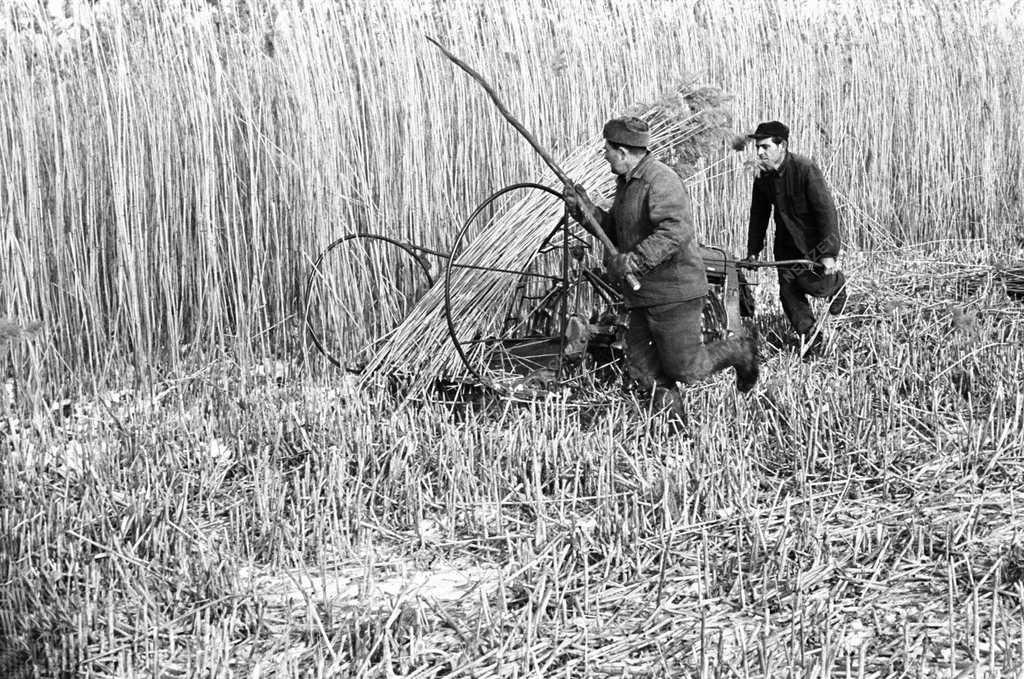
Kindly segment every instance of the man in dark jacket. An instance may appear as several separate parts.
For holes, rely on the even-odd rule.
[[[702,311],[708,288],[701,251],[696,241],[689,200],[679,175],[648,153],[649,129],[644,120],[630,117],[612,119],[604,126],[604,157],[617,177],[614,201],[608,212],[595,207],[581,187],[566,187],[565,198],[575,218],[582,222],[581,207],[595,216],[620,253],[607,259],[610,275],[621,282],[631,275],[638,279],[641,287],[622,286],[629,317],[626,341],[630,376],[642,387],[654,390],[656,401],[678,410],[680,401],[676,382],[693,383],[718,370],[732,366],[736,369],[738,391],[751,390],[759,375],[755,346],[751,339],[730,339],[703,346],[701,329]]]
[[[788,151],[789,128],[779,121],[762,122],[749,137],[754,140],[762,172],[754,181],[749,218],[747,257],[755,260],[763,248],[768,221],[774,210],[775,235],[773,248],[775,260],[806,259],[819,263],[815,268],[791,267],[779,269],[779,293],[783,309],[796,333],[800,336],[804,354],[818,353],[821,342],[820,333],[814,333],[815,320],[807,296],[831,298],[829,312],[835,315],[841,313],[846,304],[846,281],[836,262],[840,247],[837,214],[834,202],[820,169],[812,160]]]

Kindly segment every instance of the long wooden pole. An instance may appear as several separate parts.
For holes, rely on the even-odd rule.
[[[568,190],[578,194],[575,184],[529,131],[510,113],[493,88],[478,72],[452,53],[432,37],[426,36],[428,40],[440,49],[446,57],[481,85],[490,97],[505,120],[511,124],[529,143]],[[598,239],[612,256],[619,254],[618,248],[613,244],[588,205],[578,204],[584,219],[584,225],[590,233]],[[627,282],[633,290],[640,290],[640,282],[632,273],[626,276]]]

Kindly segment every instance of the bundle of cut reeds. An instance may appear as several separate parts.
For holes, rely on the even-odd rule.
[[[514,293],[508,272],[525,270],[563,215],[564,205],[548,193],[532,192],[517,198],[513,203],[495,214],[462,252],[454,253],[462,267],[451,270],[451,316],[457,320],[457,333],[461,342],[471,342],[474,338],[491,336],[504,320],[500,311]],[[725,107],[726,97],[715,88],[690,85],[679,86],[672,94],[652,104],[633,107],[630,113],[646,120],[651,127],[651,150],[655,155],[672,165],[684,178],[692,172],[696,163],[716,147],[724,152],[731,116]],[[369,361],[365,375],[397,374],[414,376],[416,384],[425,385],[437,379],[464,376],[467,372],[450,337],[445,311],[445,287],[443,275]],[[561,165],[570,178],[583,185],[598,205],[609,200],[614,190],[614,178],[600,152],[604,141],[597,135],[570,155]]]
[[[1015,299],[1024,299],[1024,266],[1017,266],[1015,267],[1001,268],[996,271],[995,275],[1004,285],[1008,294]]]
[[[1007,295],[1014,299],[1024,299],[1024,265],[1019,262],[1010,263],[1006,262],[991,263],[969,262],[947,264],[948,270],[934,275],[936,279],[951,282],[962,295],[973,295],[993,289],[1006,291]]]
[[[1004,289],[1009,297],[1016,299],[1024,299],[1024,265],[1018,264],[1011,265],[1003,264],[993,265],[976,265],[965,270],[960,270],[956,274],[959,283],[969,292],[973,293],[995,285]]]

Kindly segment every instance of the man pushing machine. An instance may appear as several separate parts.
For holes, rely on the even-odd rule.
[[[564,196],[574,219],[584,223],[583,210],[592,214],[620,252],[608,259],[609,274],[619,281],[636,280],[639,286],[623,285],[624,302],[629,312],[626,347],[629,376],[640,386],[653,391],[656,404],[679,411],[682,406],[676,383],[692,384],[721,369],[735,367],[739,392],[749,391],[757,381],[759,373],[756,346],[751,338],[733,338],[704,345],[701,330],[703,307],[708,288],[703,259],[695,237],[690,202],[680,177],[648,152],[650,135],[647,123],[635,116],[611,119],[604,125],[604,157],[616,178],[614,201],[608,212],[594,206],[581,186],[567,186]]]

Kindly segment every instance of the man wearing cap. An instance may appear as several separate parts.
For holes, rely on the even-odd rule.
[[[775,234],[773,247],[775,260],[806,259],[819,263],[817,267],[779,268],[779,293],[784,312],[801,341],[805,357],[820,351],[821,335],[814,333],[815,319],[807,295],[831,299],[829,312],[835,316],[843,311],[846,301],[846,281],[836,262],[840,247],[837,214],[834,202],[820,169],[811,159],[788,151],[789,128],[779,121],[762,122],[748,138],[754,140],[761,173],[754,181],[749,216],[747,259],[756,259],[763,248],[769,218],[774,211]]]
[[[715,371],[732,366],[736,370],[738,390],[745,392],[752,388],[758,377],[757,351],[751,339],[731,339],[703,346],[701,328],[703,304],[708,289],[703,260],[696,240],[688,196],[678,174],[648,153],[649,125],[637,117],[612,118],[604,127],[604,156],[616,178],[614,201],[608,211],[595,207],[581,186],[566,187],[565,198],[574,217],[583,223],[583,209],[593,215],[620,252],[607,260],[610,275],[620,281],[631,275],[640,281],[638,290],[623,284],[624,299],[629,312],[626,346],[630,376],[642,387],[654,390],[656,401],[679,411],[680,403],[676,382],[693,383]]]

